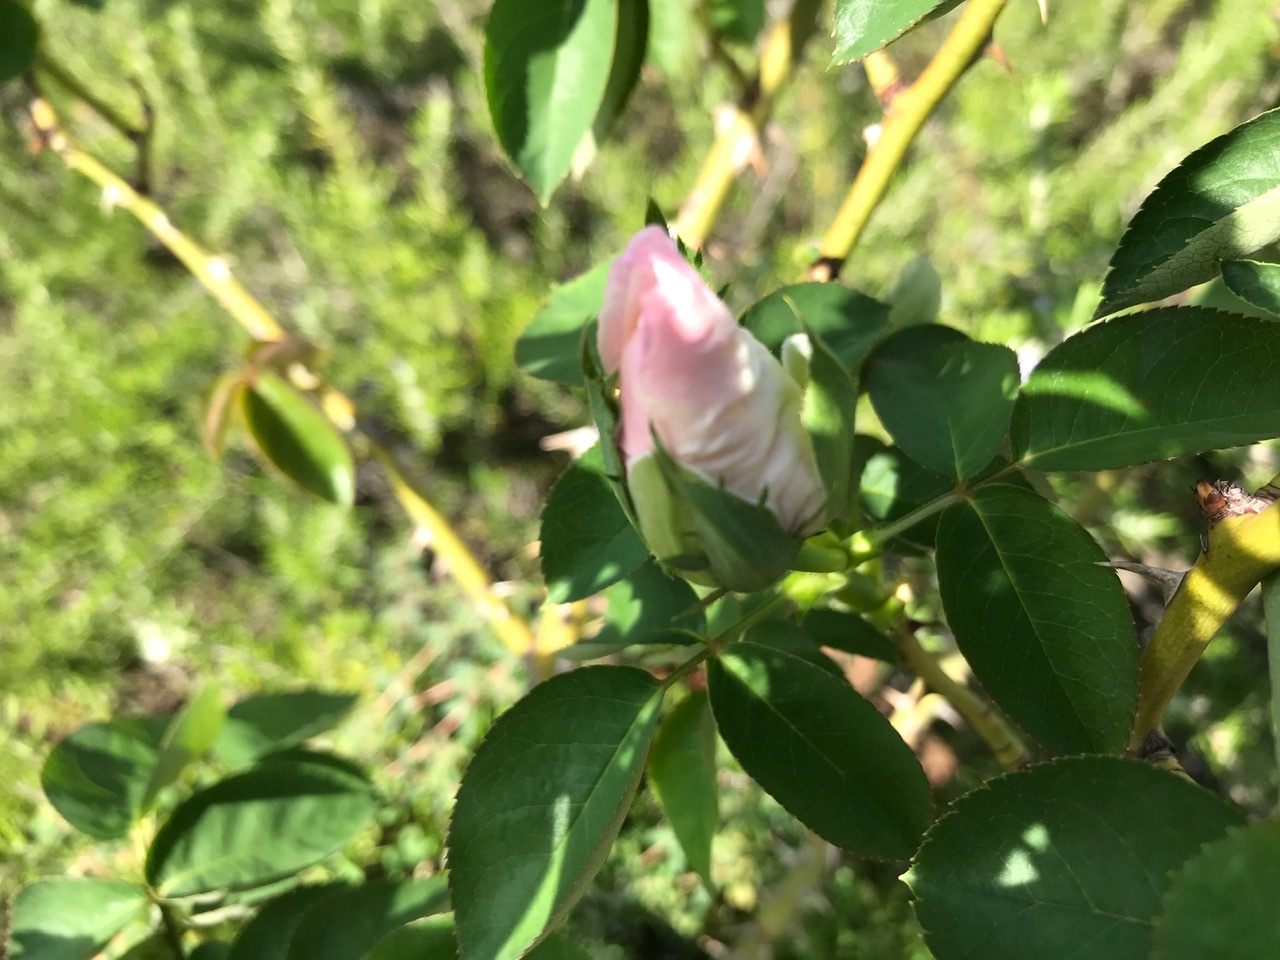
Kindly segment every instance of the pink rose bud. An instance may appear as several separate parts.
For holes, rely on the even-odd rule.
[[[654,433],[674,462],[748,503],[766,506],[786,534],[803,537],[823,528],[826,499],[810,438],[801,423],[803,388],[750,332],[739,326],[728,307],[709,288],[661,227],[651,225],[638,233],[611,266],[598,328],[598,349],[606,374],[619,373],[620,433],[617,440],[631,481],[636,479],[635,466],[654,453]],[[651,535],[653,525],[674,516],[671,504],[649,504],[632,489],[642,533],[662,560],[656,541],[673,544],[678,538]]]

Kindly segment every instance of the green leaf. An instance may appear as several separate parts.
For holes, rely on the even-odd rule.
[[[1251,443],[1280,435],[1280,323],[1192,307],[1170,307],[1120,317],[1081,331],[1050,352],[1029,376],[1016,403],[1011,428],[1013,446],[1022,464],[1039,470],[1102,470],[1203,451]]]
[[[312,902],[299,917],[289,944],[287,960],[352,960],[371,950],[390,932],[407,923],[442,911],[446,907],[447,889],[442,877],[400,882],[385,879],[375,880],[359,886],[336,890]]]
[[[904,328],[883,341],[867,360],[866,381],[875,412],[901,449],[928,470],[965,481],[979,474],[997,453],[1005,437],[1019,381],[1017,355],[1002,345],[970,342],[962,333],[935,324]]]
[[[490,115],[501,147],[544,205],[571,168],[575,151],[593,125],[608,84],[618,24],[617,0],[545,0],[536,4],[520,0],[495,0],[488,17],[484,58],[484,81]]]
[[[1137,643],[1125,595],[1114,572],[1100,564],[1108,559],[1086,531],[1066,514],[1036,494],[1020,487],[998,484],[975,489],[970,499],[949,507],[943,514],[937,531],[937,573],[944,609],[957,643],[987,691],[1015,722],[1055,753],[1123,751],[1133,722],[1137,692]]]
[[[945,12],[956,6],[959,0],[837,0],[834,25],[835,49],[832,63],[840,64],[859,59],[886,45],[928,18],[935,9]]]
[[[228,710],[226,722],[214,748],[224,762],[235,769],[245,766],[269,753],[297,745],[308,739],[333,727],[348,713],[358,700],[358,696],[312,689],[287,692],[256,694],[239,701]]]
[[[580,385],[583,381],[580,358],[580,345],[584,326],[594,319],[601,309],[610,266],[614,258],[610,257],[579,276],[556,288],[546,304],[534,317],[515,344],[515,361],[526,373],[539,379],[571,385]]]
[[[1221,960],[1228,957],[1251,958],[1280,957],[1280,922],[1277,922],[1275,892],[1280,889],[1280,821],[1273,820],[1246,825],[1209,844],[1176,873],[1164,902],[1164,912],[1155,923],[1153,960]]]
[[[841,667],[822,651],[818,643],[789,616],[778,614],[752,626],[743,634],[743,638],[757,645],[801,659],[838,678],[844,679],[845,675]]]
[[[261,371],[240,395],[241,409],[246,427],[261,458],[302,489],[328,502],[350,507],[354,499],[355,487],[354,463],[348,445],[333,424],[302,395],[278,375],[268,371]]]
[[[812,282],[785,286],[758,301],[743,314],[741,324],[777,355],[783,343],[790,335],[811,331],[823,340],[849,370],[855,369],[888,325],[889,309],[885,304],[836,284]]]
[[[21,888],[14,899],[8,925],[9,935],[6,955],[12,960],[89,960],[97,955],[108,942],[129,923],[143,920],[149,913],[151,904],[144,886],[126,882],[79,878],[38,880]]]
[[[753,44],[765,24],[765,0],[708,0],[708,9],[711,27],[718,34],[725,39],[745,44]]]
[[[796,657],[743,640],[731,646],[707,665],[708,692],[720,735],[747,773],[799,820],[829,842],[865,856],[905,858],[913,852],[931,816],[930,788],[918,761],[886,719],[842,679]]]
[[[178,778],[184,768],[211,748],[221,732],[226,715],[222,704],[220,691],[214,685],[206,685],[171,722],[160,745],[157,761],[140,802],[140,810],[146,810],[151,806],[160,791]]]
[[[1280,264],[1244,260],[1223,262],[1221,266],[1222,279],[1229,290],[1242,300],[1272,316],[1280,317]]]
[[[41,776],[42,787],[52,806],[76,829],[99,839],[115,839],[127,834],[139,811],[157,763],[158,747],[168,718],[120,718],[110,722],[90,724],[77,730],[56,744],[43,765]]]
[[[237,372],[226,372],[215,381],[209,395],[202,424],[202,439],[206,450],[212,458],[220,458],[224,452],[226,432],[230,424],[232,410],[241,409],[246,388],[244,376]]]
[[[0,85],[23,74],[32,66],[39,40],[39,27],[26,7],[12,0],[0,0]]]
[[[1216,277],[1221,261],[1239,259],[1280,238],[1280,166],[1274,161],[1280,146],[1280,110],[1271,110],[1243,124],[1192,153],[1156,187],[1130,222],[1112,258],[1095,318],[1101,318],[1132,305],[1155,301]]]
[[[562,933],[552,933],[527,954],[525,960],[592,960],[591,954],[566,939]]]
[[[329,883],[302,886],[276,897],[263,905],[253,917],[241,928],[234,941],[228,960],[286,960],[291,939],[303,914],[316,902],[336,891],[348,889],[346,884]]]
[[[364,955],[363,960],[457,960],[458,954],[452,913],[445,913],[420,919],[390,932],[379,941],[374,948]]]
[[[187,960],[229,960],[231,943],[217,940],[205,940],[196,946],[187,956]]]
[[[157,834],[149,849],[146,864],[146,880],[164,896],[176,898],[259,886],[298,871],[340,850],[369,822],[375,806],[369,781],[320,763],[270,760],[200,791],[179,806]]]
[[[613,124],[624,108],[638,80],[644,59],[649,31],[649,12],[647,0],[618,0],[617,30],[606,88],[588,136],[592,154],[604,140]]]
[[[901,658],[896,648],[887,637],[862,617],[854,613],[827,608],[810,610],[800,623],[800,627],[809,638],[819,645],[896,664]]]
[[[1082,756],[1043,764],[999,778],[963,797],[930,830],[906,879],[917,899],[915,907],[928,946],[937,960],[972,958],[979,943],[983,960],[1025,960],[1029,957],[1132,960],[1149,956],[1153,926],[1173,870],[1243,818],[1223,801],[1189,781],[1135,760]]]
[[[458,792],[448,839],[449,879],[461,956],[489,960],[512,960],[519,957],[569,910],[602,864],[628,810],[640,779],[664,690],[649,673],[629,667],[593,666],[556,676],[539,685],[500,718],[475,753]]]
[[[718,820],[715,750],[715,725],[708,707],[706,692],[697,691],[683,699],[663,721],[655,738],[649,761],[649,781],[661,808],[670,822],[690,867],[700,875],[708,890],[712,890],[711,867],[711,847]]]
[[[668,77],[676,75],[685,62],[689,46],[689,39],[693,26],[692,16],[687,0],[649,0],[649,31],[647,61]]]
[[[541,541],[542,568],[550,602],[563,603],[593,595],[637,569],[650,554],[619,504],[605,474],[601,448],[598,444],[568,467],[551,492],[542,514]]]
[[[860,436],[855,439],[855,458],[860,447],[865,455],[865,464],[861,472],[860,489],[863,511],[869,519],[882,523],[898,520],[912,511],[956,490],[954,481],[923,468],[896,446],[886,447],[874,438]],[[933,549],[939,514],[933,514],[914,524],[889,541],[885,546],[897,553],[916,554]]]
[[[801,422],[811,438],[820,477],[827,495],[827,518],[848,524],[850,515],[853,460],[854,422],[858,396],[854,383],[846,369],[821,338],[811,334],[809,338],[811,353],[809,364],[809,382],[804,394]]]
[[[648,561],[608,590],[604,627],[590,642],[610,644],[651,643],[687,643],[696,640],[696,634],[705,630],[705,617],[701,610],[689,613],[698,603],[698,596],[686,581],[667,575],[656,562]]]
[[[941,306],[941,278],[937,271],[925,257],[917,256],[908,261],[900,273],[887,297],[889,304],[889,326],[894,329],[936,323]]]

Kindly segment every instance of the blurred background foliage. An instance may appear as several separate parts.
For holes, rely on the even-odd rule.
[[[520,696],[526,678],[424,554],[378,473],[361,471],[357,507],[346,513],[306,500],[264,473],[241,446],[212,463],[199,445],[203,402],[217,375],[237,365],[246,340],[175,259],[52,155],[34,153],[23,118],[28,91],[11,83],[0,92],[0,668],[0,892],[41,874],[82,873],[128,852],[76,845],[39,792],[39,767],[52,741],[111,710],[169,710],[206,677],[238,692],[308,683],[362,693],[362,706],[335,736],[338,746],[369,761],[389,799],[380,835],[352,854],[351,869],[401,875],[438,865],[453,787],[490,719]],[[736,95],[725,57],[749,66],[752,48],[726,39],[712,56],[705,5],[688,0],[687,34],[670,28],[620,123],[588,172],[542,209],[501,160],[487,120],[480,80],[484,0],[228,0],[219,4],[113,0],[99,13],[61,0],[39,0],[47,54],[127,118],[141,117],[135,82],[155,111],[152,195],[191,237],[228,257],[242,281],[287,325],[328,351],[327,376],[355,395],[362,410],[415,455],[426,489],[526,613],[537,609],[536,515],[564,457],[539,450],[542,436],[584,422],[579,398],[519,375],[511,344],[553,286],[615,252],[642,221],[647,197],[674,211],[712,140],[717,109]],[[1280,100],[1280,8],[1268,0],[1051,1],[1047,27],[1030,0],[1017,0],[995,33],[1009,64],[979,62],[926,128],[843,276],[848,285],[882,296],[913,256],[929,258],[943,278],[942,320],[1035,357],[1086,320],[1122,226],[1156,182],[1190,151]],[[834,857],[728,764],[712,896],[699,887],[651,800],[639,801],[606,870],[571,922],[600,957],[704,957],[724,942],[785,957],[926,957],[893,870]],[[708,244],[708,264],[738,308],[800,275],[858,166],[879,108],[858,65],[828,69],[830,41],[819,35]],[[1272,795],[1263,640],[1246,615],[1215,645],[1170,715],[1169,731],[1235,801],[1262,808]],[[1191,484],[1197,477],[1264,479],[1278,469],[1273,447],[1110,474],[1054,478],[1065,503],[1113,553],[1179,567],[1198,550]],[[52,82],[45,90],[86,147],[123,174],[135,164],[132,145]],[[904,77],[918,73],[949,27],[947,16],[891,48]],[[974,744],[941,726],[937,742],[968,759]],[[1147,622],[1160,611],[1139,589],[1134,612]]]

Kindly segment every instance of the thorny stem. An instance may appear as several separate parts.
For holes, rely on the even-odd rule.
[[[233,277],[227,261],[211,255],[177,228],[158,205],[144,197],[94,157],[78,147],[61,128],[53,108],[40,97],[30,104],[30,114],[37,136],[71,168],[102,188],[105,205],[120,207],[135,217],[186,266],[243,328],[259,343],[285,343],[292,337],[258,301]],[[371,449],[386,471],[393,490],[403,509],[427,534],[433,548],[475,608],[512,653],[537,657],[537,646],[529,626],[515,615],[494,591],[486,572],[447,521],[407,478],[391,454],[366,434]],[[333,387],[324,387],[326,409],[346,409],[345,420],[354,420],[352,402]]]
[[[845,199],[822,240],[818,259],[809,270],[809,279],[820,281],[834,279],[861,235],[872,213],[885,194],[890,180],[901,164],[910,145],[928,117],[988,44],[994,23],[1008,0],[969,0],[954,28],[917,80],[894,97],[875,145],[870,149]]]
[[[746,165],[757,143],[758,137],[772,112],[777,95],[790,77],[806,43],[816,30],[818,13],[823,0],[796,0],[789,16],[771,29],[762,49],[758,73],[720,130],[673,225],[676,234],[692,249],[702,247],[736,177]]]

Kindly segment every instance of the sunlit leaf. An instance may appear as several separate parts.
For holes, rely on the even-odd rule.
[[[119,881],[75,878],[38,880],[21,888],[14,898],[8,924],[7,956],[13,960],[91,960],[126,924],[146,918],[151,908],[151,902],[143,885]]]
[[[1274,317],[1280,317],[1280,264],[1242,260],[1224,262],[1221,266],[1222,278],[1228,289],[1242,300]]]
[[[463,959],[516,960],[576,903],[603,862],[629,808],[639,781],[657,720],[663,689],[649,673],[630,667],[598,666],[583,668],[545,680],[499,719],[473,756],[458,792],[448,840],[449,876],[460,953]]]
[[[1154,189],[1130,223],[1113,255],[1095,317],[1103,317],[1132,305],[1155,301],[1216,277],[1221,261],[1241,259],[1280,238],[1280,166],[1274,161],[1280,146],[1280,110],[1272,110],[1251,120],[1193,152]]]
[[[958,4],[960,0],[837,0],[834,27],[836,47],[833,59],[835,63],[846,63],[860,58],[884,46],[927,18],[933,11],[946,12]]]
[[[1124,316],[1084,329],[1052,350],[1030,374],[1015,404],[1010,432],[1015,452],[1023,465],[1042,470],[1102,470],[1191,453],[1251,443],[1280,434],[1280,323],[1193,307],[1172,307]]]
[[[1095,960],[1131,960],[1150,956],[1152,929],[1171,881],[1170,873],[1243,818],[1215,795],[1186,780],[1138,761],[1085,756],[1043,764],[1001,778],[958,799],[950,812],[931,828],[906,879],[916,897],[915,909],[929,947],[937,960],[972,960],[976,943],[984,960],[1019,960],[1073,956]],[[1229,953],[1218,956],[1265,956]]]
[[[718,819],[715,755],[715,726],[709,709],[705,692],[694,692],[680,702],[663,721],[655,738],[649,761],[649,779],[660,805],[671,824],[691,868],[700,875],[707,887],[711,889],[711,846]]]

